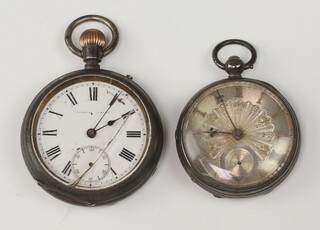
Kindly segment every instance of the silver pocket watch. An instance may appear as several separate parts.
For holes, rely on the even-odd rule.
[[[193,96],[182,111],[176,130],[176,144],[180,160],[186,171],[194,182],[217,197],[248,197],[269,192],[282,182],[291,170],[298,156],[300,143],[300,134],[298,121],[292,108],[282,94],[271,85],[262,81],[242,77],[242,72],[247,69],[252,68],[256,58],[256,51],[252,45],[242,40],[233,39],[221,42],[214,49],[212,54],[215,64],[229,74],[228,78],[213,83],[203,88]],[[251,53],[251,59],[245,64],[238,56],[231,56],[226,63],[222,63],[217,56],[220,49],[231,44],[245,46]]]

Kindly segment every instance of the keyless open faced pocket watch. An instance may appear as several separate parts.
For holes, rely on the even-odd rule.
[[[118,41],[118,31],[114,24],[106,18],[94,14],[75,19],[66,30],[65,38],[66,44],[72,52],[83,59],[85,63],[85,69],[69,73],[55,80],[45,87],[36,97],[31,104],[24,118],[21,134],[21,142],[24,159],[29,170],[33,177],[40,186],[55,197],[74,204],[93,206],[103,204],[110,204],[128,196],[139,188],[153,173],[161,153],[163,136],[162,124],[156,108],[146,93],[134,82],[130,76],[125,77],[117,73],[99,68],[99,61],[114,49]],[[108,44],[105,37],[101,31],[94,29],[85,30],[80,37],[81,50],[76,47],[71,39],[73,31],[78,25],[91,21],[95,21],[103,24],[111,30],[112,38]]]
[[[300,135],[298,122],[293,110],[285,98],[272,86],[268,83],[252,79],[242,78],[241,74],[245,69],[252,68],[256,58],[256,52],[253,46],[243,40],[226,40],[217,45],[213,51],[213,59],[217,66],[226,71],[229,75],[228,79],[218,81],[211,84],[199,91],[186,105],[180,117],[176,133],[176,141],[179,157],[185,169],[193,181],[217,197],[248,197],[269,192],[285,178],[292,168],[298,156],[300,141]],[[224,65],[218,58],[218,53],[221,48],[231,44],[237,44],[248,48],[251,53],[251,58],[245,65],[238,56],[231,56]]]

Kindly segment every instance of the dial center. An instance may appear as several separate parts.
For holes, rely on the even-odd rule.
[[[237,140],[239,140],[243,138],[244,136],[244,132],[240,129],[235,129],[233,133],[233,137]]]
[[[87,130],[87,136],[90,138],[94,138],[95,137],[97,133],[95,129],[90,128],[90,129]]]

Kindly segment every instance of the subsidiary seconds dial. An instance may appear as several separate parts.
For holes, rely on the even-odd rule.
[[[75,175],[78,179],[74,181],[74,185],[78,184],[79,182],[84,183],[92,187],[92,184],[102,180],[107,176],[110,169],[110,160],[108,154],[102,149],[96,146],[84,146],[86,147],[79,148],[72,158],[71,163],[71,170]],[[69,165],[64,169],[65,171],[70,168]]]
[[[145,149],[148,144],[148,118],[142,106],[129,93],[117,86],[109,84],[100,80],[94,80],[89,77],[87,81],[77,82],[71,85],[65,85],[55,92],[48,95],[46,99],[48,103],[38,110],[34,123],[35,135],[35,146],[38,150],[38,156],[50,173],[63,183],[83,189],[95,189],[107,187],[118,181],[126,177],[139,162],[143,158]],[[95,169],[101,165],[108,164],[103,173]],[[88,159],[86,163],[81,160],[81,164],[75,163],[80,158]],[[89,146],[97,146],[99,147],[83,148],[84,145]],[[79,174],[81,171],[84,175]]]

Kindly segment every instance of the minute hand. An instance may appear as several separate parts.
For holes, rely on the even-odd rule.
[[[99,124],[104,117],[112,106],[117,100],[121,93],[122,92],[115,94],[110,103],[109,104],[108,108],[107,109],[97,123],[94,127],[93,129],[97,131],[96,129]]]
[[[218,98],[221,102],[223,105],[227,116],[230,122],[235,130],[237,129],[230,116],[227,110],[227,108],[223,99],[222,100],[223,96],[222,94],[221,96],[219,90],[217,90]]]

